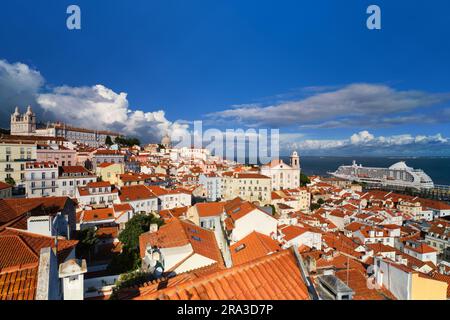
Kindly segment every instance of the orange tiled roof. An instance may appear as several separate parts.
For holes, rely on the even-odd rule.
[[[309,300],[306,286],[302,279],[295,255],[291,250],[283,250],[283,251],[237,266],[210,274],[202,276],[183,274],[167,280],[165,286],[161,286],[160,282],[137,288],[137,296],[133,299],[140,300],[153,300],[157,299],[166,300],[281,300]]]
[[[235,176],[238,179],[270,179],[270,177],[257,173],[236,173]]]
[[[60,170],[62,174],[67,173],[67,174],[74,173],[78,173],[91,174],[85,167],[81,166],[62,166],[60,169]]]
[[[40,249],[47,247],[55,247],[55,243],[54,238],[31,233],[17,229],[5,228],[0,234],[0,300],[31,300],[35,298],[37,283],[37,277]],[[58,242],[58,260],[63,262],[75,247],[78,241],[60,239]]]
[[[398,250],[396,248],[386,245],[382,243],[379,242],[377,243],[366,244],[366,245],[369,249],[373,250],[375,254],[379,253],[380,252],[398,252]]]
[[[44,161],[40,162],[34,161],[36,162],[30,162],[26,163],[26,167],[27,169],[46,168],[58,168],[58,165],[54,162],[48,162]]]
[[[97,237],[105,239],[106,238],[113,238],[113,239],[118,237],[118,226],[114,227],[101,227],[96,230],[96,235]]]
[[[364,272],[360,271],[361,270],[350,269],[347,274],[346,270],[337,271],[336,276],[346,284],[348,278],[348,286],[354,291],[353,300],[382,300],[391,299],[391,296],[386,294],[382,294],[383,291],[379,291],[374,289],[369,289],[367,285],[367,279]]]
[[[223,264],[222,256],[215,237],[214,232],[200,227],[188,221],[175,218],[164,225],[156,232],[151,233],[149,232],[143,234],[139,237],[140,253],[141,257],[144,257],[147,244],[161,248],[169,248],[183,246],[190,243],[194,252]]]
[[[251,212],[255,210],[257,210],[261,212],[270,216],[267,212],[263,211],[253,204],[247,201],[244,201],[240,198],[236,198],[230,201],[229,201],[225,204],[224,208],[226,212],[233,221],[235,221],[241,218]]]
[[[114,165],[114,163],[111,163],[106,162],[102,163],[98,165],[97,166],[97,167],[101,168],[105,168],[108,167],[112,165]]]
[[[12,187],[11,185],[0,181],[0,190],[2,190],[12,188]]]
[[[95,153],[97,155],[122,155],[120,151],[114,150],[96,150]]]
[[[177,218],[186,214],[189,207],[185,206],[186,207],[180,207],[169,209],[162,210],[158,213],[161,218],[166,220],[171,219],[176,217]]]
[[[211,202],[207,203],[199,203],[195,204],[195,206],[200,217],[203,217],[218,216],[222,214],[224,210],[224,207],[225,203],[223,202]]]
[[[348,231],[354,232],[358,230],[362,227],[364,226],[364,225],[358,222],[353,222],[349,224],[343,228]]]
[[[63,210],[67,201],[71,199],[67,197],[43,197],[43,198],[9,199],[0,199],[0,227],[18,219],[26,220],[24,215],[29,212],[37,212],[41,209],[48,214],[58,212]]]
[[[114,219],[115,217],[113,208],[102,208],[100,209],[86,210],[82,212],[80,219],[80,222],[96,221],[103,220],[107,220]]]
[[[126,182],[143,181],[150,180],[152,176],[151,175],[143,174],[139,174],[128,172],[129,173],[121,174],[119,175],[119,179],[123,182],[125,183]]]
[[[162,188],[158,186],[147,186],[147,187],[151,192],[157,196],[160,196],[168,194],[168,190]]]
[[[263,257],[267,255],[281,250],[281,248],[277,242],[268,236],[254,231],[241,240],[232,245],[230,248],[231,255],[234,266],[243,264],[256,259]]]
[[[120,212],[133,210],[133,209],[129,203],[124,203],[120,204],[113,204],[114,211],[116,212]]]
[[[38,265],[32,266],[18,270],[12,271],[10,272],[0,273],[0,300],[34,300],[35,298],[37,283]]]
[[[55,241],[54,237],[45,236],[38,234],[32,233],[27,231],[9,228],[5,228],[4,230],[0,232],[0,237],[13,235],[19,237],[38,255],[41,249],[45,247],[55,248]],[[58,259],[64,261],[73,248],[78,244],[78,240],[74,240],[58,239]]]
[[[110,187],[112,186],[110,182],[106,181],[101,181],[97,182],[91,182],[86,185],[89,188],[95,188],[106,187]]]
[[[418,243],[420,244],[416,247],[414,247],[409,245],[405,245],[405,248],[416,252],[421,254],[432,253],[436,253],[437,251],[437,250],[430,246],[424,243]]]
[[[289,241],[309,231],[308,229],[297,226],[291,225],[279,229],[284,236],[284,238],[283,238],[285,241]]]
[[[147,186],[143,185],[136,185],[132,186],[125,186],[121,188],[119,197],[122,202],[130,201],[143,200],[153,198],[157,197],[156,196]]]
[[[347,269],[347,263],[349,264],[350,268],[351,268],[365,272],[365,269],[362,263],[358,261],[351,257],[348,257],[342,254],[338,253],[333,256],[329,258],[324,257],[326,256],[321,256],[316,262],[316,267],[319,268],[335,268],[339,270],[340,269]]]

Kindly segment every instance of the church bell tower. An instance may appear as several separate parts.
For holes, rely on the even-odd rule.
[[[299,169],[300,167],[299,157],[297,152],[295,151],[291,154],[290,159],[290,163],[291,167]]]

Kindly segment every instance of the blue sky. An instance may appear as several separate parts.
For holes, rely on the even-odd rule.
[[[205,120],[208,127],[227,128],[280,128],[285,149],[298,148],[301,154],[359,153],[378,154],[425,154],[450,155],[449,141],[450,99],[450,4],[447,0],[423,1],[373,1],[357,0],[337,1],[266,1],[204,0],[188,1],[40,0],[2,3],[0,13],[0,96],[2,126],[8,119],[8,114],[16,104],[32,103],[42,118],[59,119],[79,125],[116,128],[148,140],[156,140],[162,133],[186,129],[190,121]],[[69,4],[79,4],[82,14],[82,31],[70,31],[65,27],[66,9]],[[371,31],[366,28],[366,8],[371,4],[380,5],[382,12],[382,31]]]

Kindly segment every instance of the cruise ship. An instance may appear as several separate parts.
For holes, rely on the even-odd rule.
[[[434,188],[434,184],[431,178],[422,170],[408,167],[404,161],[398,162],[388,168],[364,167],[354,161],[352,165],[345,165],[341,166],[334,172],[329,172],[332,176],[343,179],[384,187],[405,188],[426,189],[430,189]]]

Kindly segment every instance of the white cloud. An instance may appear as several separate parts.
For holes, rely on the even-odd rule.
[[[116,130],[126,135],[136,136],[145,141],[159,142],[161,137],[166,134],[179,134],[186,131],[189,125],[183,122],[172,122],[167,119],[163,110],[152,112],[145,112],[141,110],[130,108],[126,93],[122,92],[118,93],[101,84],[81,87],[61,86],[44,91],[45,80],[39,72],[22,63],[11,64],[0,59],[0,126],[9,127],[9,117],[15,106],[23,108],[29,104],[33,105],[39,119],[44,120],[56,120],[65,122],[72,125],[96,129]]]
[[[366,143],[371,141],[374,139],[374,135],[369,133],[368,131],[361,131],[361,132],[353,134],[350,138],[350,142],[353,144],[354,144]]]
[[[374,124],[381,122],[379,118],[388,115],[410,112],[422,107],[430,107],[450,100],[450,93],[437,94],[411,90],[407,91],[399,91],[385,85],[360,83],[362,84],[352,84],[345,87],[324,92],[315,92],[309,97],[298,100],[289,101],[267,106],[250,105],[234,106],[230,109],[208,115],[213,119],[230,119],[250,125],[265,125],[279,127],[285,127],[295,125],[336,126],[354,126],[359,123],[366,123],[370,122]],[[341,117],[346,117],[345,121],[339,122]],[[381,124],[389,125],[388,119]],[[399,116],[396,121],[403,121]]]
[[[129,103],[127,99],[127,94],[123,92],[117,93],[110,89],[102,85],[97,85],[90,87],[72,87],[64,86],[53,89],[51,93],[42,94],[38,97],[37,101],[43,109],[54,114],[57,119],[78,126],[102,129],[116,130],[127,135],[131,135],[140,137],[148,141],[158,142],[161,137],[166,134],[178,134],[188,128],[187,124],[169,121],[165,116],[165,112],[161,110],[153,112],[145,112],[141,110],[135,110],[129,109]]]
[[[4,60],[0,60],[0,126],[7,127],[9,124],[9,117],[15,106],[24,106],[34,103],[39,90],[44,83],[44,79],[39,72],[22,63],[17,63],[11,64]]]
[[[332,152],[339,149],[344,149],[356,152],[359,150],[366,148],[370,148],[374,150],[380,150],[395,147],[405,147],[412,152],[417,148],[426,148],[433,143],[445,147],[449,147],[450,140],[440,134],[426,136],[424,135],[419,135],[415,136],[408,134],[388,136],[379,136],[377,137],[367,131],[362,131],[352,135],[347,139],[307,139],[295,141],[285,141],[280,148],[285,151],[289,151],[295,149],[301,152],[306,151],[328,150]]]

